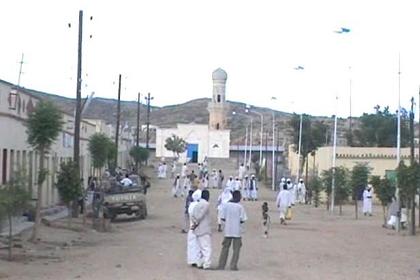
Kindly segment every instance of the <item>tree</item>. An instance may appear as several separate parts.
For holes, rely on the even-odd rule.
[[[339,210],[340,216],[342,213],[342,205],[348,198],[351,191],[349,187],[349,170],[344,167],[336,167],[335,170],[335,201],[334,199],[335,204],[339,205]],[[324,170],[321,175],[323,185],[328,197],[327,206],[328,208],[331,200],[332,185],[333,167],[328,170]]]
[[[129,154],[132,157],[136,164],[136,170],[138,173],[138,168],[141,164],[141,163],[146,161],[148,159],[149,155],[149,151],[145,148],[138,146],[134,146],[130,149]]]
[[[166,149],[173,152],[175,156],[176,153],[177,160],[179,158],[179,154],[184,152],[187,148],[187,143],[183,138],[176,136],[178,135],[173,134],[172,136],[167,138],[165,141],[165,145],[164,145]]]
[[[102,133],[95,133],[90,137],[88,147],[90,154],[91,154],[93,167],[100,172],[100,171],[107,163],[110,168],[112,166],[109,164],[114,162],[116,155],[115,149],[116,151],[115,145],[109,137]]]
[[[408,208],[409,226],[410,234],[415,236],[415,196],[417,189],[417,187],[420,183],[420,168],[419,164],[415,161],[409,166],[406,166],[402,160],[397,169],[397,174],[398,186],[400,195],[400,199],[403,204]]]
[[[355,206],[355,218],[358,219],[358,201],[363,191],[367,185],[368,181],[368,177],[370,173],[370,169],[367,164],[363,163],[357,163],[352,169],[350,182],[352,191],[352,199],[354,200]]]
[[[4,186],[0,188],[0,212],[4,213],[7,216],[9,229],[8,241],[8,260],[11,261],[12,257],[13,239],[12,232],[13,222],[12,217],[16,215],[21,215],[24,210],[29,206],[30,195],[27,190],[26,181],[26,177],[24,172],[18,172],[12,175],[12,179]]]
[[[395,193],[395,186],[392,186],[391,182],[389,179],[385,178],[381,179],[380,176],[372,176],[370,180],[370,183],[373,187],[375,193],[377,197],[381,202],[382,207],[383,211],[384,224],[385,226],[387,222],[386,209],[388,205],[388,204],[392,202],[392,199]]]
[[[40,215],[40,211],[42,203],[42,185],[45,180],[47,175],[47,171],[44,167],[45,154],[47,153],[51,146],[57,138],[62,128],[63,123],[62,118],[62,114],[52,102],[48,101],[40,101],[34,110],[29,115],[27,122],[28,143],[39,153],[39,168],[37,184],[37,198],[35,214],[35,222],[32,233],[31,240],[34,241],[36,240],[41,219]]]
[[[314,153],[318,148],[322,146],[325,141],[325,135],[329,127],[322,121],[312,122],[309,115],[303,114],[302,119],[302,127],[301,152],[302,160],[300,163],[299,170],[303,171],[303,167],[309,153]],[[292,117],[289,122],[290,127],[292,128],[292,132],[293,142],[295,146],[295,151],[297,152],[299,148],[300,117],[300,115],[294,113]]]
[[[310,184],[310,190],[308,191],[312,191],[312,198],[314,202],[315,207],[317,207],[319,206],[320,198],[320,193],[322,189],[322,183],[321,179],[317,176],[315,177],[313,177]]]
[[[74,161],[70,160],[71,161],[61,163],[60,170],[58,174],[56,186],[58,190],[61,200],[65,203],[68,208],[69,212],[68,219],[69,217],[69,228],[71,225],[72,212],[71,202],[75,201],[82,195],[82,191],[80,183],[80,180],[77,175],[78,173],[77,166]]]
[[[358,128],[353,131],[352,139],[354,146],[371,147],[396,147],[396,141],[395,132],[397,124],[397,114],[391,114],[388,106],[384,107],[382,111],[381,108],[378,104],[375,108],[375,113],[369,114],[365,113],[359,118],[360,124]],[[407,123],[408,121],[408,115],[406,110],[402,109],[401,113],[401,147],[407,147],[409,144],[409,131]]]

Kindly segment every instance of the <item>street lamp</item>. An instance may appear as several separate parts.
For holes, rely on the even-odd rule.
[[[275,112],[276,111],[272,110],[272,190],[275,191],[275,176],[276,178],[275,169],[275,165],[277,162],[275,164],[275,152],[274,148],[275,146]],[[278,99],[275,97],[271,97],[272,102]]]
[[[260,116],[261,120],[260,137],[260,143],[259,160],[259,165],[261,168],[262,162],[262,151],[263,133],[263,114],[256,111],[251,110],[251,109],[250,105],[247,105],[246,108],[246,112],[249,112],[254,113]]]
[[[398,100],[397,121],[397,156],[396,154],[397,160],[397,167],[399,166],[400,160],[401,139],[401,109],[400,98],[401,94],[400,93],[401,91],[400,80],[401,82],[400,56],[399,54],[398,61]],[[398,207],[400,208],[400,199],[398,181],[398,176],[397,178],[395,194],[397,202]],[[397,215],[396,224],[396,231],[399,232],[400,230],[400,215]]]
[[[333,149],[332,168],[332,177],[331,196],[331,212],[332,214],[334,210],[335,190],[335,177],[336,157],[336,152],[337,132],[337,107],[338,97],[336,97],[336,109],[334,121],[334,130],[333,145]]]

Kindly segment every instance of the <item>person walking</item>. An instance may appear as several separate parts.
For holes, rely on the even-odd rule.
[[[288,189],[287,184],[283,183],[282,189],[279,193],[276,200],[276,205],[279,210],[280,214],[280,223],[286,225],[286,214],[288,210],[291,206],[291,195]]]
[[[372,189],[371,185],[368,185],[364,191],[363,194],[363,213],[366,217],[366,215],[372,216]]]
[[[242,224],[247,220],[247,216],[244,208],[240,203],[241,196],[240,191],[234,191],[232,200],[225,205],[224,206],[221,212],[221,219],[225,222],[224,235],[224,239],[222,243],[222,248],[221,253],[219,259],[218,269],[222,270],[225,268],[231,244],[233,248],[233,253],[230,264],[230,270],[238,270],[238,263],[240,251],[242,244],[241,232],[242,230]]]
[[[209,202],[210,194],[208,190],[203,190],[201,195],[201,199],[194,208],[192,214],[191,219],[193,223],[192,227],[195,235],[196,235],[200,251],[200,258],[197,263],[197,267],[205,269],[209,269],[211,266],[211,255],[212,251],[211,240],[211,222]]]

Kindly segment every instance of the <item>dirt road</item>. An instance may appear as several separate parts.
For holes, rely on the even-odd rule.
[[[420,279],[420,238],[398,235],[392,231],[381,228],[381,214],[378,206],[373,217],[362,217],[357,222],[353,218],[353,208],[345,207],[343,217],[329,215],[324,208],[316,209],[310,206],[297,206],[294,210],[294,219],[286,226],[280,226],[274,206],[274,194],[268,190],[260,191],[261,199],[257,202],[243,202],[249,218],[243,238],[243,245],[239,262],[239,271],[205,271],[190,267],[186,263],[186,234],[180,234],[184,201],[170,197],[170,180],[154,180],[152,189],[148,195],[149,217],[142,221],[121,221],[114,224],[113,233],[75,233],[67,238],[76,239],[75,244],[64,250],[59,248],[55,258],[35,259],[10,263],[0,260],[0,278],[15,279],[141,279],[149,280],[194,279],[206,280],[215,279],[351,279]],[[211,189],[211,202],[214,206],[212,214],[215,230],[212,237],[213,247],[213,265],[216,266],[221,247],[222,234],[216,231],[216,220],[215,202],[218,192]],[[261,227],[261,201],[269,201],[272,224],[270,235],[268,239],[263,238]],[[62,238],[60,234],[66,235],[64,230],[44,229],[44,238],[51,241]]]

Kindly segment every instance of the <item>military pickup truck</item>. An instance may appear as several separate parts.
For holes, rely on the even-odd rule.
[[[118,215],[122,214],[133,215],[139,219],[145,219],[147,216],[147,208],[145,190],[147,181],[143,180],[138,184],[138,178],[129,178],[133,181],[133,185],[129,187],[122,187],[118,182],[114,182],[111,188],[105,191],[103,201],[104,210],[104,214],[106,218],[110,218],[112,221],[116,219]]]

